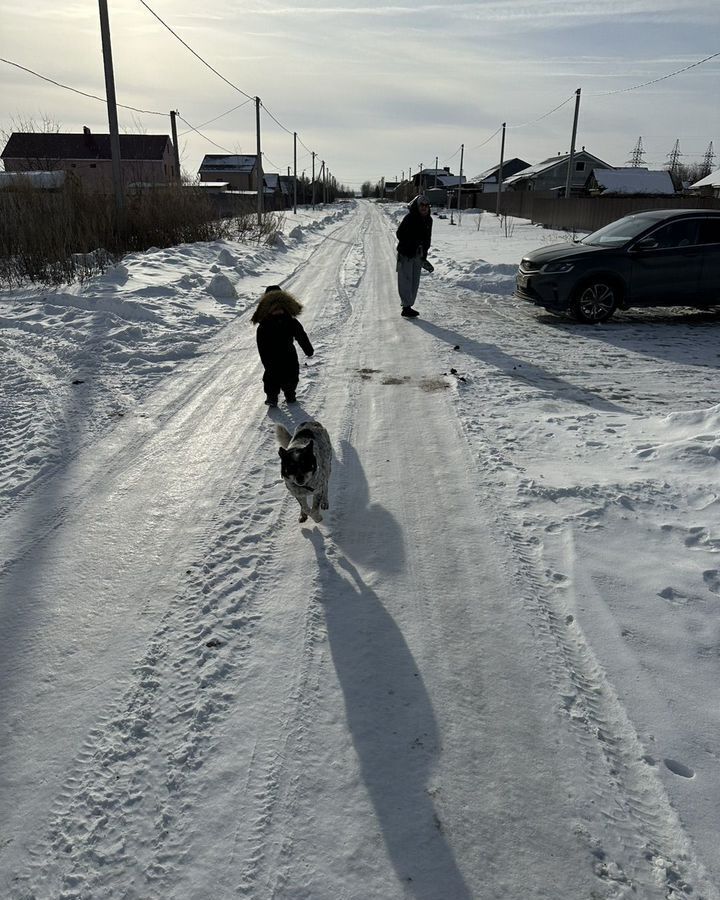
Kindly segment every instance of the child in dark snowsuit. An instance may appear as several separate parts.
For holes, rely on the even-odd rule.
[[[288,403],[294,402],[299,376],[299,361],[293,341],[297,341],[306,355],[312,358],[314,350],[302,326],[297,319],[303,307],[294,297],[276,285],[271,285],[266,290],[251,320],[257,327],[257,345],[264,368],[263,384],[266,395],[266,404],[272,407],[277,405],[279,394],[281,389]]]

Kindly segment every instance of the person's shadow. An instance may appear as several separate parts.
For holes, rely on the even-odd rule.
[[[333,528],[333,539],[356,564],[372,564],[373,568],[388,573],[401,571],[405,561],[405,550],[401,530],[392,515],[380,503],[371,503],[367,478],[356,450],[347,440],[341,440],[339,445],[340,455],[334,458],[332,480],[340,486],[333,493],[331,506],[335,506],[341,496],[343,509],[348,512],[340,524]]]
[[[326,548],[324,535],[316,528],[301,532],[311,541],[317,558],[320,589],[332,658],[344,698],[348,726],[359,762],[362,778],[373,805],[390,860],[403,887],[402,895],[422,900],[471,900],[471,895],[443,832],[443,826],[429,793],[429,779],[440,750],[437,724],[423,679],[398,626],[373,591],[368,588],[349,559]]]

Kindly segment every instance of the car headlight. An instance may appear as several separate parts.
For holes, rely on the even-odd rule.
[[[546,274],[560,274],[569,272],[573,269],[574,265],[572,262],[563,261],[559,261],[546,264],[541,271]]]

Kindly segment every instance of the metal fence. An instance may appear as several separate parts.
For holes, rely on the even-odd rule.
[[[535,192],[518,192],[504,191],[500,196],[499,210],[501,214],[527,219],[534,223],[561,230],[593,231],[626,215],[649,209],[720,209],[720,199],[714,198],[687,196],[680,197],[582,198],[557,198],[554,194]],[[464,208],[474,207],[495,212],[498,204],[497,193],[477,193],[462,199]]]

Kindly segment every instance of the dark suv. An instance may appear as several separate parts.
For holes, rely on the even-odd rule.
[[[530,252],[522,259],[516,278],[516,296],[558,313],[566,313],[583,322],[595,323],[607,320],[617,308],[636,306],[711,306],[720,303],[720,210],[665,209],[640,212],[615,221],[577,242],[550,245]]]

